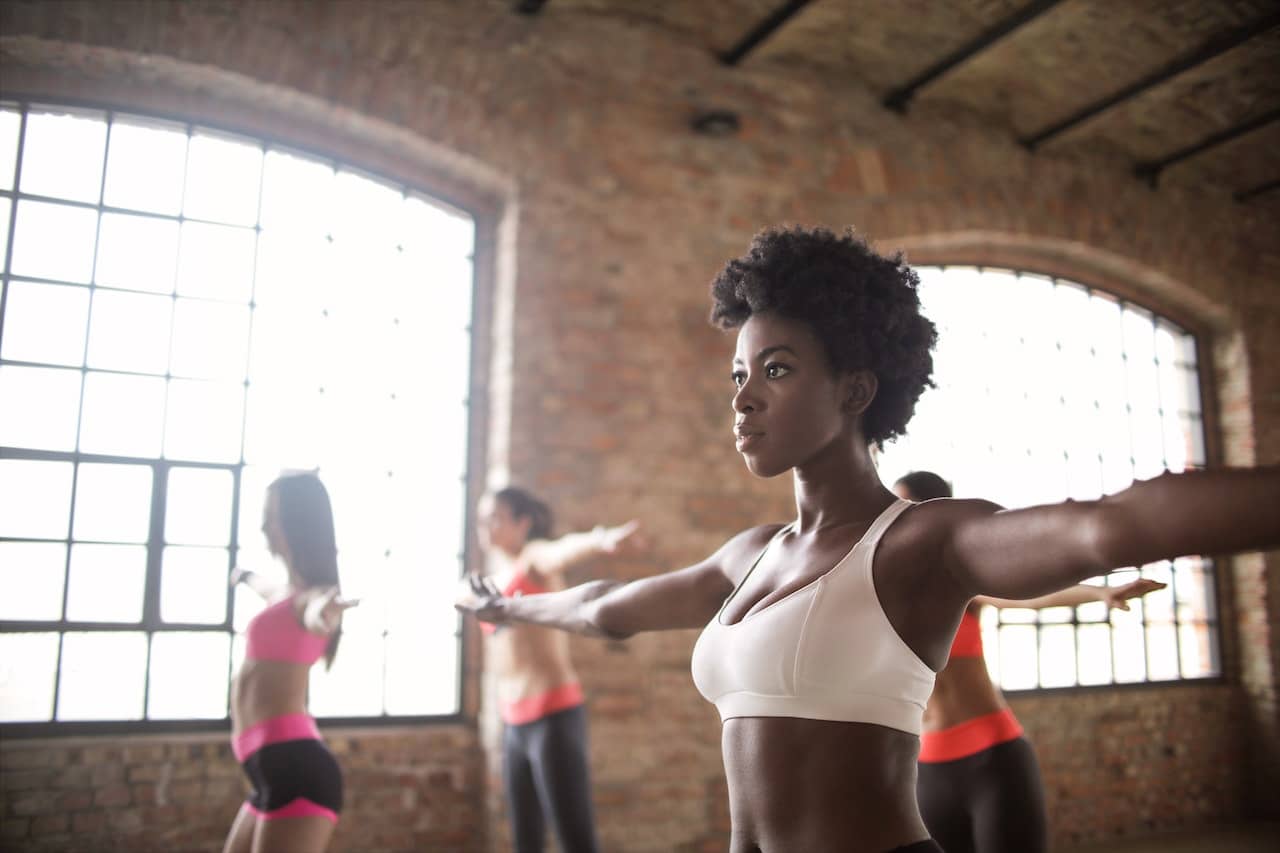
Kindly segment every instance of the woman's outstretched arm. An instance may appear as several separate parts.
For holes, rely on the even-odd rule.
[[[776,526],[750,529],[733,538],[705,560],[680,570],[633,581],[596,580],[556,592],[507,598],[501,596],[488,578],[471,577],[469,589],[454,604],[460,610],[474,614],[483,621],[497,623],[524,622],[596,637],[624,638],[640,632],[701,627],[713,617],[734,588],[730,573],[750,555],[752,547],[768,538],[760,533],[776,531]]]
[[[521,554],[522,561],[535,571],[545,574],[560,573],[571,567],[594,557],[623,553],[642,547],[642,538],[639,534],[640,524],[636,519],[614,527],[598,526],[590,531],[570,533],[553,540],[535,540],[528,543]]]
[[[1041,609],[1066,606],[1073,607],[1088,603],[1103,602],[1110,608],[1129,610],[1128,601],[1166,587],[1164,583],[1145,578],[1141,578],[1119,586],[1104,586],[1088,584],[1081,584],[1029,600],[1018,600],[998,598],[987,596],[976,596],[971,603],[1005,609],[1010,608]]]
[[[1114,569],[1192,554],[1225,555],[1280,546],[1280,466],[1245,469],[1216,469],[1164,475],[1135,483],[1119,493],[1098,500],[1007,510],[983,501],[954,501],[925,504],[938,516],[945,540],[939,543],[941,561],[960,587],[973,594],[1012,599],[1031,599]]]

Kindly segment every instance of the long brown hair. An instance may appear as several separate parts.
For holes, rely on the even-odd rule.
[[[282,474],[267,489],[276,493],[280,525],[289,550],[291,568],[307,587],[339,587],[336,541],[332,508],[327,489],[313,472]],[[326,668],[331,668],[342,632],[340,625],[330,636],[325,652]]]

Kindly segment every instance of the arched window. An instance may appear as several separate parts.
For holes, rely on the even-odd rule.
[[[450,604],[463,560],[473,281],[473,217],[412,189],[334,160],[207,127],[100,109],[11,103],[0,105],[0,586],[0,720],[26,730],[118,729],[199,726],[227,718],[229,677],[243,656],[243,629],[263,603],[245,588],[227,588],[233,565],[285,576],[267,554],[260,529],[264,488],[282,469],[317,469],[333,497],[343,592],[362,601],[348,616],[335,666],[313,672],[311,708],[319,717],[366,720],[457,714],[459,707],[459,622]]]
[[[1072,499],[1088,500],[1119,491],[1135,480],[1206,463],[1196,338],[1178,325],[1140,306],[1076,283],[1029,273],[990,269],[920,267],[923,310],[939,327],[935,380],[938,387],[923,394],[907,436],[886,447],[880,465],[886,483],[913,469],[933,470],[952,482],[957,497],[985,497],[1011,508]],[[1007,690],[1201,678],[1220,674],[1214,570],[1208,558],[1191,557],[1124,570],[1088,582],[1119,585],[1141,576],[1163,581],[1168,587],[1132,603],[1132,610],[1108,612],[1101,603],[1039,611],[985,608],[983,626],[991,675]]]

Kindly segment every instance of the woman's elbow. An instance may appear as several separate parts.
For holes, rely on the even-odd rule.
[[[589,633],[602,638],[619,640],[626,639],[637,632],[627,625],[626,610],[622,602],[608,594],[625,585],[621,582],[601,580],[592,582],[592,586],[598,586],[598,590],[586,604],[584,616],[589,629]]]

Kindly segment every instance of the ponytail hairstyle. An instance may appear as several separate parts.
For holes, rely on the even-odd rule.
[[[281,474],[267,489],[276,493],[281,528],[289,549],[290,567],[308,588],[339,586],[336,542],[331,502],[326,489],[314,472]],[[331,668],[342,632],[340,625],[330,636],[325,654],[326,668]]]
[[[928,471],[913,471],[899,478],[894,485],[902,485],[913,500],[921,501],[944,497],[949,498],[953,496],[952,486],[938,474]]]
[[[550,539],[553,526],[553,516],[550,507],[527,491],[517,487],[510,486],[493,493],[494,500],[503,501],[515,519],[530,519],[530,525],[527,540]]]

